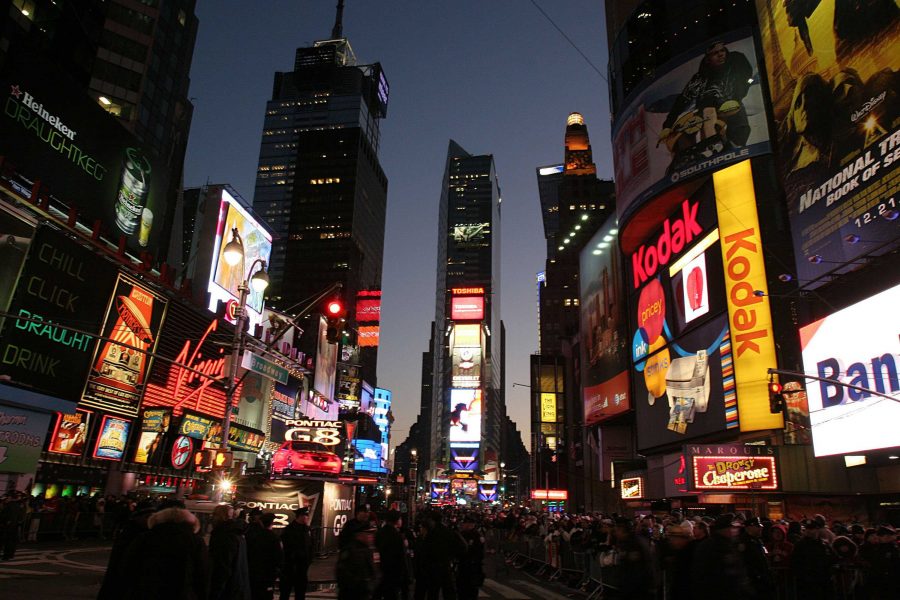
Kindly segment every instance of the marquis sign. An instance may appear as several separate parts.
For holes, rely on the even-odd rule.
[[[777,449],[771,446],[749,445],[727,445],[719,446],[691,445],[686,448],[692,462],[693,488],[697,490],[736,490],[773,491],[779,489],[777,458]]]

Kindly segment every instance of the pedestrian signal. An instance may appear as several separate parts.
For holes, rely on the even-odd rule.
[[[233,452],[221,450],[216,451],[214,467],[218,469],[230,469],[233,464]]]

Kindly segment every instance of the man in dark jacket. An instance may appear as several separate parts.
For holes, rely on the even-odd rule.
[[[696,600],[720,600],[724,598],[731,600],[744,600],[753,597],[753,591],[735,544],[736,526],[734,515],[726,514],[718,517],[710,526],[710,536],[697,545],[692,562],[691,579],[692,598]]]
[[[18,492],[12,491],[7,497],[4,503],[0,503],[0,539],[0,545],[2,545],[2,560],[12,560],[15,555],[16,549],[19,539],[19,532],[25,518],[25,504],[23,499]]]
[[[292,591],[295,591],[297,600],[305,600],[308,581],[308,570],[313,558],[313,543],[311,529],[308,524],[309,509],[305,507],[295,510],[295,519],[282,531],[281,538],[284,554],[284,568],[281,575],[280,590],[280,600],[289,600]]]
[[[457,578],[457,588],[459,600],[474,600],[478,598],[479,590],[485,579],[483,568],[484,552],[484,539],[477,528],[477,520],[470,515],[465,517],[461,526],[461,535],[466,544],[466,548],[459,560]]]
[[[153,513],[147,520],[148,531],[139,535],[130,545],[123,559],[123,575],[119,581],[123,587],[117,590],[107,590],[108,595],[100,597],[124,598],[128,600],[206,600],[208,596],[209,565],[206,546],[198,534],[200,527],[197,518],[190,512],[181,508],[173,507]]]
[[[837,560],[829,545],[821,539],[821,525],[816,521],[812,520],[804,523],[803,537],[795,543],[791,561],[791,568],[796,581],[798,590],[803,590],[803,599],[816,600],[826,600],[832,597],[831,569]]]
[[[456,600],[456,582],[453,568],[454,564],[465,552],[466,544],[459,533],[448,528],[442,522],[439,514],[433,514],[426,518],[427,533],[421,545],[423,571],[422,575],[429,598],[437,598],[441,592],[445,600]],[[420,591],[417,582],[417,597]]]
[[[126,559],[129,546],[143,534],[149,531],[148,520],[154,514],[154,510],[148,506],[135,511],[131,519],[116,531],[110,554],[109,560],[98,596],[98,600],[117,600],[122,597],[122,590],[126,589],[130,584],[128,580]],[[206,551],[204,544],[203,552],[205,555]]]
[[[384,525],[378,531],[375,537],[375,545],[379,554],[382,577],[377,594],[382,600],[396,600],[404,595],[404,588],[408,588],[409,582],[409,574],[407,566],[407,552],[406,541],[400,530],[402,523],[401,515],[397,510],[392,510],[387,513]]]
[[[737,543],[738,550],[743,560],[751,584],[755,591],[757,599],[767,598],[774,593],[773,582],[768,561],[767,551],[762,540],[762,523],[758,517],[753,517],[744,522],[744,527],[738,536]]]
[[[213,527],[209,542],[209,548],[212,572],[209,600],[250,600],[250,589],[246,541],[243,534],[243,529],[240,523],[236,521],[234,509],[228,505],[219,505],[214,509],[212,517]]]
[[[274,596],[274,585],[280,571],[283,560],[283,553],[281,541],[278,535],[272,531],[272,526],[276,516],[272,513],[263,513],[258,519],[254,519],[248,527],[245,535],[247,543],[248,565],[252,600],[272,600]]]
[[[358,530],[340,551],[337,562],[336,577],[338,585],[338,600],[371,600],[373,592],[376,588],[378,583],[378,573],[375,562],[374,553],[374,542],[375,528]]]
[[[643,535],[637,535],[634,530],[635,526],[633,522],[624,518],[620,518],[616,520],[614,532],[616,552],[619,558],[618,565],[621,578],[620,582],[622,597],[634,600],[652,600],[655,596],[655,575],[653,567],[653,560],[649,543]]]

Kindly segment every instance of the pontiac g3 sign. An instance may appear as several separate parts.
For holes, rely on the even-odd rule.
[[[779,486],[776,448],[767,446],[747,445],[733,445],[717,446],[693,445],[687,447],[687,452],[691,457],[693,488],[697,490],[723,490],[738,491],[742,490],[769,491],[777,490]]]

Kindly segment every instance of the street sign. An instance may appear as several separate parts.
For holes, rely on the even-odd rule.
[[[266,359],[248,351],[243,354],[242,363],[243,367],[253,372],[283,384],[287,384],[289,378],[289,374],[288,370],[272,361]]]

